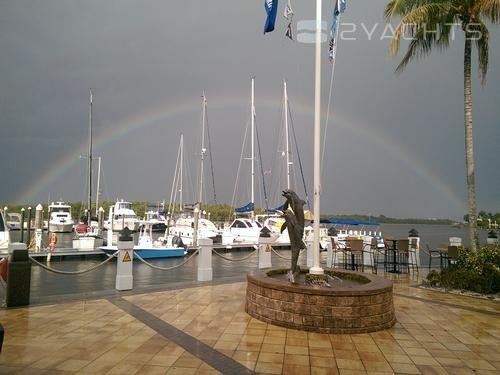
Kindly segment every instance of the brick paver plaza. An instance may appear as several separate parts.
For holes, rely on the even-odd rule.
[[[0,373],[19,374],[54,374],[77,373],[100,374],[211,374],[217,373],[316,374],[500,374],[500,302],[450,294],[416,288],[422,280],[398,275],[394,281],[394,300],[397,322],[393,328],[373,333],[344,335],[311,333],[273,326],[254,319],[245,313],[246,282],[210,283],[185,288],[138,294],[126,294],[105,298],[0,310],[0,321],[5,329],[5,338],[0,360]]]

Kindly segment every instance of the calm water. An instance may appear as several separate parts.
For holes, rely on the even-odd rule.
[[[96,295],[112,293],[115,289],[116,261],[111,261],[93,271],[78,275],[61,275],[49,272],[36,265],[32,265],[31,294],[32,302],[46,300],[51,297],[78,294]],[[197,281],[197,262],[195,256],[182,267],[166,271],[154,269],[134,259],[134,289],[148,289],[156,287]],[[436,225],[384,224],[379,228],[384,236],[401,237],[407,237],[409,231],[413,228],[419,232],[422,245],[428,244],[432,248],[447,242],[449,237],[461,237],[464,243],[468,243],[467,228],[455,228],[450,226]],[[242,261],[227,261],[214,254],[212,259],[213,263],[213,280],[220,280],[227,278],[243,278],[246,273],[252,270],[256,270],[258,266],[257,251],[249,259]],[[85,270],[103,261],[105,256],[98,256],[79,259],[53,260],[50,265],[56,269],[68,271]],[[169,267],[181,263],[186,259],[153,259],[151,263],[163,267]],[[59,234],[58,247],[71,247],[72,234]],[[272,261],[273,267],[289,267],[291,261],[283,259],[272,253]],[[228,258],[240,259],[249,254],[245,251],[235,251],[223,254]],[[11,232],[12,241],[18,241],[20,237],[20,232]],[[305,268],[305,253],[299,258],[299,264]],[[482,230],[480,238],[483,244],[486,240],[487,232]],[[278,252],[283,256],[290,258],[290,252],[285,250]],[[428,259],[421,253],[421,264],[427,264]],[[323,262],[327,252],[323,252],[321,256]]]

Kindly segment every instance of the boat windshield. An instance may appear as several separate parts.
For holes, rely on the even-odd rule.
[[[59,212],[68,213],[70,212],[70,208],[68,207],[52,207],[51,210],[51,212]]]
[[[121,214],[117,214],[119,215],[115,215],[115,219],[121,219],[123,218],[128,219],[126,218],[135,219],[136,217],[136,215],[131,214],[127,214],[123,215]]]
[[[217,229],[213,223],[212,222],[205,219],[201,219],[199,225],[204,228],[209,230],[216,231]]]
[[[19,216],[7,213],[7,221],[9,221],[15,223],[20,223],[20,218]]]
[[[127,202],[120,202],[118,205],[118,209],[132,209],[132,204]]]

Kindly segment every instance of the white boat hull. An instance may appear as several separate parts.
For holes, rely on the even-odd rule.
[[[134,232],[138,231],[139,227],[139,223],[138,221],[130,222],[132,221],[120,222],[116,222],[116,220],[113,224],[113,231],[115,232],[119,232],[123,230],[126,226],[130,231]]]
[[[103,244],[103,238],[92,236],[81,236],[78,238],[73,240],[73,248],[74,248],[81,251],[91,251],[99,248],[104,245]]]
[[[63,223],[55,223],[51,222],[49,226],[49,231],[53,233],[69,233],[73,231],[73,222]]]

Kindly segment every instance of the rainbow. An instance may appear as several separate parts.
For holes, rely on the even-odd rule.
[[[370,142],[384,149],[387,153],[396,158],[408,168],[431,185],[451,204],[459,211],[464,211],[464,203],[460,196],[445,183],[442,178],[415,158],[385,134],[380,134],[367,124],[357,122],[337,111],[330,120],[330,128],[339,127],[359,138]],[[146,128],[163,125],[176,116],[189,114],[198,115],[200,111],[200,101],[197,97],[177,101],[168,105],[155,108],[150,108],[138,114],[112,124],[94,143],[95,148],[103,148],[121,139]],[[79,156],[87,152],[87,142],[85,141],[77,148],[72,150],[65,155],[47,171],[33,179],[34,183],[27,189],[19,193],[14,201],[25,203],[37,203],[32,201],[49,189],[52,182],[63,175],[79,161]],[[236,108],[246,109],[249,100],[246,93],[240,93],[236,95],[217,95],[209,98],[209,110],[219,109]],[[313,107],[311,103],[293,101],[293,113],[313,118]],[[260,107],[275,109],[281,107],[280,98],[270,96],[266,97],[261,96],[257,106],[257,114]]]

